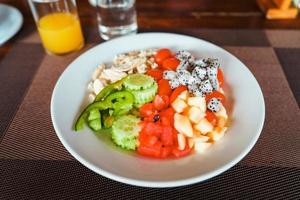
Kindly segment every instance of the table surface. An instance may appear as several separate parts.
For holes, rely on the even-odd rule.
[[[64,148],[58,139],[52,126],[49,107],[53,88],[59,76],[69,63],[83,52],[102,42],[97,31],[94,9],[85,1],[77,1],[86,41],[86,45],[81,51],[61,57],[47,55],[42,47],[26,1],[16,1],[2,0],[0,2],[9,3],[19,8],[25,17],[25,23],[20,32],[4,46],[0,48],[0,199],[111,199],[116,198],[125,199],[194,199],[204,196],[208,199],[300,199],[300,78],[300,23],[299,19],[293,20],[265,21],[253,0],[230,0],[226,1],[208,0],[163,1],[159,0],[137,0],[139,32],[154,31],[175,32],[190,35],[210,41],[224,48],[235,55],[248,66],[257,79],[263,91],[266,104],[266,120],[261,136],[252,151],[238,164],[226,172],[205,182],[179,188],[157,189],[135,187],[115,182],[92,172],[75,160]]]

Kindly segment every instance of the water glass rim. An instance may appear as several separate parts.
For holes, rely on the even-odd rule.
[[[27,0],[29,1],[41,3],[49,3],[61,1],[59,0]]]

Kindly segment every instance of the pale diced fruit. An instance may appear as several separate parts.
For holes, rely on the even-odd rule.
[[[96,96],[93,94],[89,94],[88,99],[89,103],[92,103],[95,99]]]
[[[227,120],[227,119],[223,117],[219,117],[218,120],[218,127],[222,128],[225,127]]]
[[[181,93],[180,94],[179,96],[178,94],[178,98],[183,99],[181,100],[187,101],[188,97],[189,96],[188,91],[184,90],[186,91],[184,91]]]
[[[188,138],[188,142],[189,148],[193,148],[194,144],[194,142],[193,138]]]
[[[225,94],[224,90],[221,88],[219,90],[220,93]]]
[[[203,134],[199,131],[195,129],[194,130],[194,137],[196,137],[204,135],[205,134]]]
[[[184,135],[180,133],[178,135],[177,133],[178,146],[178,150],[184,150],[186,145],[186,139]]]
[[[206,102],[204,97],[189,97],[187,103],[189,104],[187,105],[194,106],[200,108],[200,109],[204,114],[206,111]]]
[[[188,137],[192,137],[193,135],[193,129],[191,123],[188,118],[188,117],[185,116],[177,113],[175,113],[174,118],[174,124],[175,128],[178,132],[183,134]]]
[[[103,78],[99,78],[99,79],[102,83],[104,87],[107,85],[108,85],[108,81],[107,80]]]
[[[96,68],[92,75],[92,79],[95,80],[100,76],[101,72],[99,68]]]
[[[94,92],[93,83],[94,82],[90,82],[87,87],[87,90],[90,92]]]
[[[95,92],[96,96],[104,87],[102,82],[98,79],[96,79],[93,83],[94,94]]]
[[[189,115],[189,111],[190,107],[188,105],[181,114],[187,116]]]
[[[191,121],[191,122],[196,124],[200,122],[200,120],[204,118],[205,117],[205,113],[203,113],[200,109],[200,108],[193,106],[189,108],[188,112],[188,116]]]
[[[100,76],[103,71],[105,67],[105,65],[104,64],[100,64],[95,70],[93,73],[92,78],[94,80],[95,80]]]
[[[217,127],[216,129],[211,132],[206,135],[208,136],[214,141],[218,141],[225,135],[225,131],[228,129],[226,127],[222,128]]]
[[[178,113],[179,113],[183,112],[188,105],[185,103],[185,101],[179,98],[176,98],[172,104],[171,104],[174,110]]]
[[[193,137],[194,142],[207,142],[210,138],[211,137],[201,135],[199,136]]]
[[[224,117],[226,120],[228,118],[227,113],[225,108],[221,103],[220,110],[214,114],[219,118],[220,117]]]
[[[212,144],[207,142],[195,142],[194,144],[194,148],[196,152],[200,153],[204,153],[209,147],[211,147]]]
[[[205,134],[212,131],[213,129],[213,125],[205,118],[203,118],[200,122],[195,125],[194,128],[199,131],[203,134]]]

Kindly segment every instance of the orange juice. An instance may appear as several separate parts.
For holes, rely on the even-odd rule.
[[[52,53],[57,54],[62,54],[70,52],[79,49],[83,46],[84,42],[79,20],[77,16],[70,13],[62,12],[60,13],[54,13],[43,16],[38,22],[38,30],[43,44],[46,50]]]

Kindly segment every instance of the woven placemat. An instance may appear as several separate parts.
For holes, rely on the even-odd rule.
[[[87,46],[79,52],[62,57],[46,55],[41,47],[37,34],[32,31],[20,36],[18,41],[6,56],[0,62],[0,152],[0,199],[18,198],[23,199],[50,199],[79,198],[133,199],[150,198],[156,199],[163,198],[171,199],[176,198],[185,199],[206,197],[211,199],[220,198],[300,198],[300,117],[299,104],[300,100],[299,91],[300,84],[299,79],[296,75],[300,68],[300,60],[296,59],[295,55],[300,55],[300,31],[221,30],[205,29],[203,30],[185,30],[180,32],[208,40],[222,46],[235,55],[245,63],[256,77],[263,91],[266,104],[266,120],[262,134],[252,151],[237,165],[228,171],[205,182],[179,188],[157,189],[135,187],[115,182],[94,173],[79,164],[64,148],[55,134],[50,117],[50,99],[56,81],[62,72],[71,61],[99,41],[97,33],[92,30],[87,30]]]

